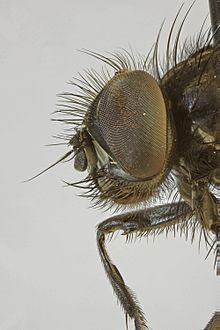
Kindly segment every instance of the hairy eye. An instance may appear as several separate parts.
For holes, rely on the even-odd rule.
[[[155,79],[149,74],[143,71],[139,70],[130,71],[124,70],[115,75],[104,87],[94,100],[89,109],[86,124],[91,135],[110,156],[124,171],[137,180],[145,180],[151,178],[161,172],[167,157],[167,112],[164,97]]]

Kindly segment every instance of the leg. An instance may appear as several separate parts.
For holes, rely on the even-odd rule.
[[[134,234],[141,236],[155,235],[159,234],[165,230],[166,233],[171,230],[180,229],[180,231],[187,229],[189,221],[192,216],[191,208],[184,202],[176,203],[158,206],[144,210],[135,211],[120,215],[113,216],[99,224],[97,230],[97,243],[101,259],[108,277],[115,293],[124,310],[125,314],[134,320],[136,330],[144,330],[148,329],[145,317],[134,294],[126,285],[118,269],[112,262],[107,252],[105,244],[105,236],[109,234],[114,234],[115,232],[120,230],[128,237]]]

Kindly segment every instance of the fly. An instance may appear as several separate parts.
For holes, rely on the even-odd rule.
[[[97,226],[97,244],[101,260],[112,287],[126,315],[134,321],[136,330],[144,330],[149,329],[143,312],[134,294],[125,283],[121,274],[110,258],[106,248],[106,238],[120,231],[129,241],[133,236],[146,237],[174,231],[187,236],[191,233],[192,241],[197,232],[206,242],[210,251],[215,250],[215,264],[217,275],[220,275],[220,111],[220,0],[209,0],[211,23],[211,30],[205,31],[203,24],[195,41],[186,40],[181,47],[180,36],[186,19],[192,6],[187,11],[174,37],[174,32],[181,9],[174,20],[168,36],[164,64],[158,58],[159,33],[152,51],[145,57],[136,57],[126,50],[106,56],[93,51],[83,50],[88,54],[105,63],[106,67],[101,73],[91,70],[72,82],[77,91],[62,94],[60,106],[57,112],[60,116],[57,120],[66,123],[69,128],[62,136],[70,149],[65,155],[49,168],[64,160],[74,160],[74,166],[76,170],[87,173],[85,179],[68,185],[85,189],[84,196],[91,198],[93,203],[102,207],[115,207],[119,209],[129,207],[129,211],[112,216]],[[176,191],[170,203],[150,206],[153,201],[161,202],[164,196],[169,196],[170,191]],[[136,208],[131,211],[132,205]]]

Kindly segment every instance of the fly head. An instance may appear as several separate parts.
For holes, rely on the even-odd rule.
[[[88,105],[83,119],[76,134],[71,138],[69,143],[75,148],[75,169],[82,171],[87,170],[92,181],[101,199],[107,199],[119,204],[132,204],[148,198],[169,172],[169,166],[174,144],[174,133],[171,113],[169,111],[169,103],[159,83],[155,78],[144,70],[121,69],[116,72],[100,89]]]

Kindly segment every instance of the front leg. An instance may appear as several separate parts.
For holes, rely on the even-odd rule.
[[[137,299],[135,295],[125,283],[117,267],[112,262],[106,250],[105,239],[106,235],[113,234],[117,231],[121,230],[123,234],[127,236],[135,234],[139,236],[157,235],[164,231],[167,232],[174,229],[182,231],[188,228],[189,221],[193,215],[191,209],[184,201],[179,203],[176,203],[158,206],[144,210],[140,210],[114,216],[104,221],[98,225],[97,232],[97,243],[101,259],[108,277],[115,293],[124,310],[125,314],[134,320],[136,330],[144,330],[149,329],[143,312],[140,307]]]

